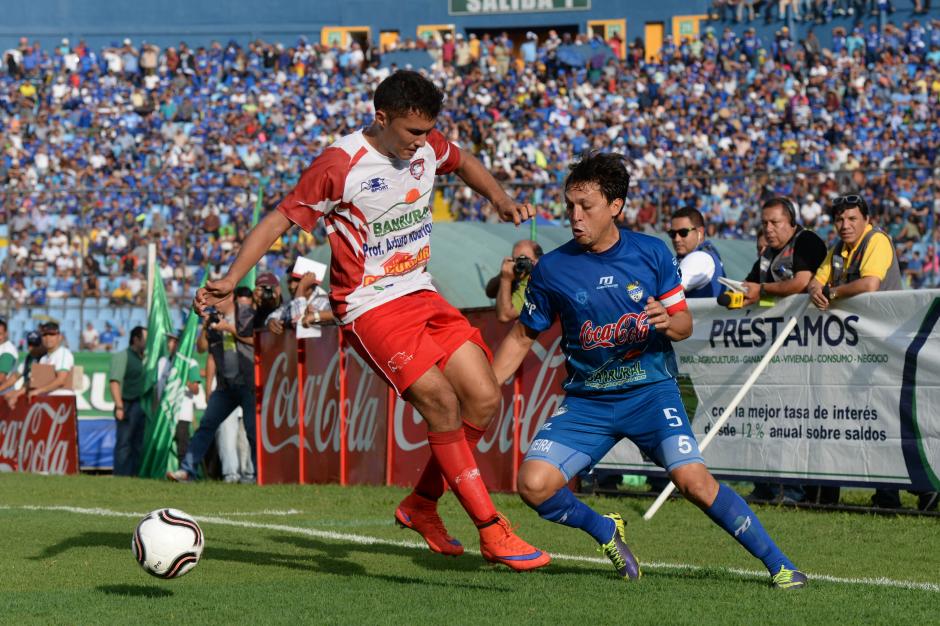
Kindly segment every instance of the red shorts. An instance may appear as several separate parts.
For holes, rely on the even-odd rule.
[[[465,317],[436,292],[426,290],[407,294],[364,313],[349,324],[341,326],[343,340],[350,346],[401,395],[404,391],[433,366],[437,365],[443,370],[452,354],[469,340],[482,348],[488,359],[492,361],[492,353],[483,341],[480,331],[471,325]]]

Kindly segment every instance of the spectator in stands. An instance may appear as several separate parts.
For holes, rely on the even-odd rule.
[[[216,365],[216,385],[208,400],[208,405],[179,470],[167,473],[167,478],[177,482],[188,482],[194,478],[219,425],[237,406],[242,408],[244,424],[252,455],[252,467],[256,466],[255,457],[255,401],[253,327],[254,310],[252,306],[236,302],[244,296],[236,294],[236,301],[232,299],[223,300],[217,309],[209,308],[197,343],[200,352],[209,351]],[[250,301],[251,296],[250,289],[243,299]]]
[[[144,435],[147,418],[141,401],[145,383],[144,368],[144,353],[147,341],[147,329],[138,325],[131,330],[128,348],[112,355],[109,374],[110,389],[114,405],[114,415],[117,422],[113,472],[115,476],[137,476],[140,466]]]
[[[82,350],[89,350],[93,351],[98,349],[99,345],[99,334],[92,322],[88,322],[81,335],[81,341],[80,346]]]
[[[717,279],[725,276],[723,264],[718,252],[712,243],[705,238],[705,224],[701,212],[691,207],[685,207],[673,212],[667,232],[679,262],[679,270],[683,289],[687,298],[716,298],[724,289]]]
[[[535,241],[526,239],[516,242],[513,247],[511,257],[505,257],[502,262],[500,274],[489,281],[486,287],[486,297],[496,298],[496,306],[497,318],[502,322],[508,322],[517,319],[521,312],[525,296],[525,290],[532,271],[543,253],[541,246]]]
[[[8,325],[5,319],[0,318],[0,393],[3,393],[13,384],[5,385],[6,381],[11,378],[15,372],[18,359],[18,352],[13,343],[9,340]]]
[[[110,301],[112,305],[117,305],[117,306],[133,304],[133,294],[128,285],[128,281],[125,280],[120,282],[119,286],[112,291]]]
[[[59,322],[49,321],[41,325],[40,329],[42,340],[46,353],[40,358],[39,363],[52,366],[54,371],[54,379],[49,383],[32,388],[28,392],[28,397],[31,401],[36,396],[44,394],[59,395],[73,395],[71,383],[71,376],[74,365],[74,357],[70,350],[64,345],[64,338],[60,331]]]
[[[99,341],[102,348],[107,351],[112,351],[115,346],[118,339],[123,336],[123,332],[120,327],[112,326],[111,322],[105,320],[104,329],[100,336]]]
[[[26,335],[27,352],[24,359],[10,375],[0,385],[0,393],[4,394],[4,399],[10,408],[14,407],[20,396],[24,395],[30,387],[32,365],[38,362],[46,352],[40,333],[36,331],[31,331]]]

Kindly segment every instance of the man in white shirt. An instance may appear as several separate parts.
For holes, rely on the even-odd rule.
[[[73,395],[74,391],[70,387],[70,378],[74,363],[74,357],[70,350],[64,345],[64,338],[60,331],[59,324],[53,320],[41,325],[42,342],[47,352],[40,360],[40,364],[52,365],[55,372],[55,378],[49,383],[30,390],[28,396],[30,400],[39,395],[45,394],[56,395]]]
[[[681,282],[687,298],[706,297],[717,297],[722,291],[722,287],[717,279],[725,275],[720,257],[717,251],[705,237],[704,220],[699,210],[689,207],[684,207],[674,212],[671,217],[670,226],[667,232],[678,259]]]
[[[5,319],[0,319],[0,386],[2,386],[15,371],[18,358],[18,353],[13,343],[9,340],[7,323]]]

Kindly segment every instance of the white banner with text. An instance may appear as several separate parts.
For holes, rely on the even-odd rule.
[[[718,477],[864,485],[893,485],[927,490],[940,488],[940,332],[940,289],[867,294],[834,302],[829,311],[819,311],[801,295],[783,299],[771,308],[753,307],[731,310],[719,306],[712,300],[689,300],[695,326],[692,337],[674,344],[687,408],[693,391],[697,402],[692,426],[700,442],[742,386],[788,320],[796,314],[797,322],[782,346],[703,454],[712,472]],[[629,441],[622,441],[597,467],[642,473],[658,471]]]

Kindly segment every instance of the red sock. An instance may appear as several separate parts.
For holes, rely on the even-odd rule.
[[[432,453],[432,455],[414,488],[415,493],[425,498],[436,501],[446,492],[447,483],[441,473],[440,467]],[[472,452],[485,433],[485,429],[480,428],[464,420],[463,429],[468,445]]]
[[[497,514],[468,445],[463,429],[445,432],[428,432],[428,439],[432,454],[451,488],[476,525],[484,524],[494,519]]]

